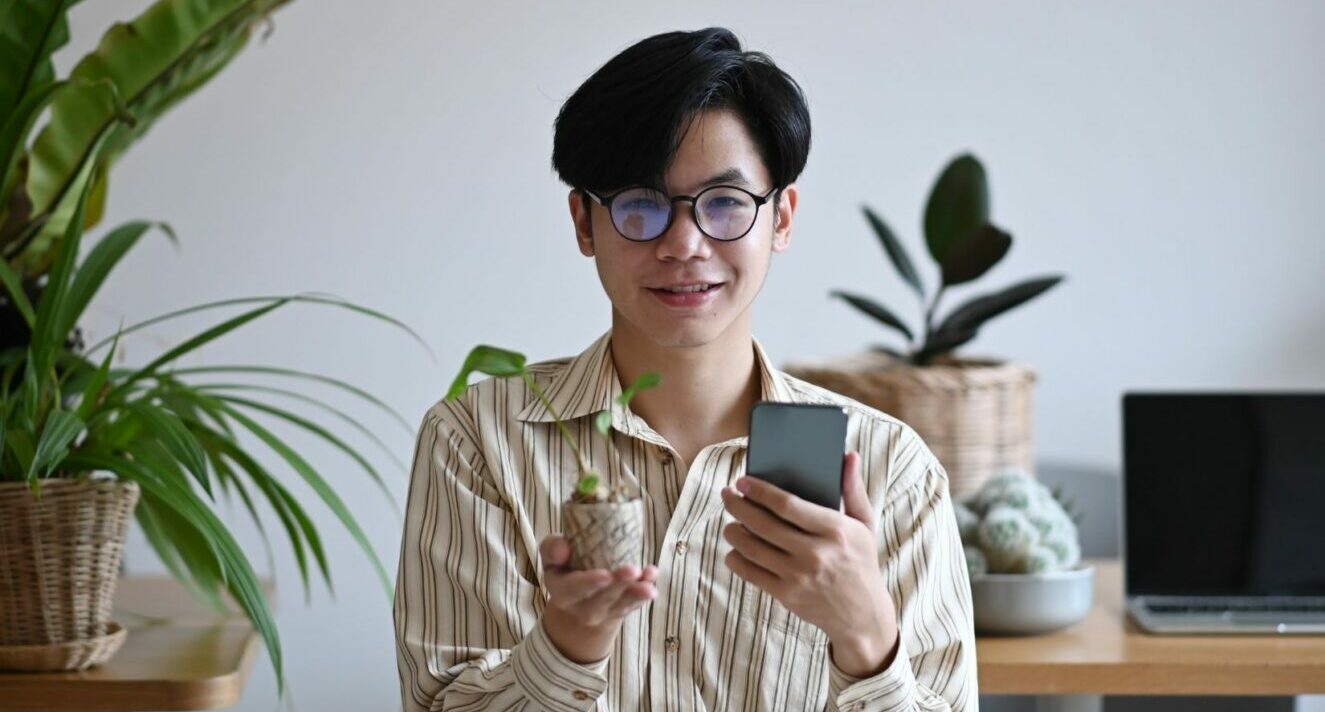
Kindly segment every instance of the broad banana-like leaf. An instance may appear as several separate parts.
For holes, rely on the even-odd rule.
[[[67,43],[69,36],[65,12],[78,0],[3,0],[0,4],[0,116],[7,116],[33,87],[53,82],[55,78],[50,56],[57,49]]]
[[[96,50],[84,57],[70,73],[70,80],[109,81],[116,85],[132,124],[113,126],[102,157],[108,164],[148,130],[155,120],[222,70],[244,48],[256,23],[287,0],[159,0],[130,23],[117,23],[106,32]],[[72,86],[51,104],[51,119],[38,135],[30,154],[26,188],[35,220],[47,221],[40,234],[26,248],[20,263],[26,274],[40,274],[49,264],[52,243],[58,241],[62,225],[72,217],[65,211],[70,195],[79,193],[79,168],[87,161],[97,159],[89,150],[92,138],[115,122],[117,109],[102,96]],[[96,192],[104,199],[106,179],[102,178]],[[98,217],[95,203],[91,218]]]

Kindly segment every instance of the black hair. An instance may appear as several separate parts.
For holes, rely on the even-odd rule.
[[[689,32],[669,32],[648,37],[620,52],[587,79],[563,104],[555,123],[552,165],[562,180],[574,189],[609,190],[634,184],[665,188],[664,176],[690,124],[706,109],[731,109],[745,122],[776,189],[785,188],[801,174],[809,152],[811,129],[807,104],[800,86],[763,52],[743,51],[739,41],[729,29],[715,27]]]

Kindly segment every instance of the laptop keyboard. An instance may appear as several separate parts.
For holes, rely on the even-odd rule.
[[[1325,613],[1325,601],[1224,601],[1207,603],[1147,603],[1146,608],[1155,613],[1196,613],[1219,614],[1227,612],[1236,613]]]

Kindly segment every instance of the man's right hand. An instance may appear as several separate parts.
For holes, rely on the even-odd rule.
[[[642,570],[630,564],[611,571],[602,568],[578,572],[569,568],[570,546],[563,536],[553,535],[540,542],[540,554],[544,567],[549,596],[543,616],[543,625],[546,633],[556,647],[569,659],[581,665],[596,662],[609,656],[623,618],[656,596],[655,582],[658,570],[651,564]]]

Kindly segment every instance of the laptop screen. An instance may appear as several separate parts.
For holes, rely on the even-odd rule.
[[[1289,595],[1325,596],[1325,394],[1195,394],[1130,393],[1123,397],[1124,521],[1126,556],[1126,592],[1130,595]]]

